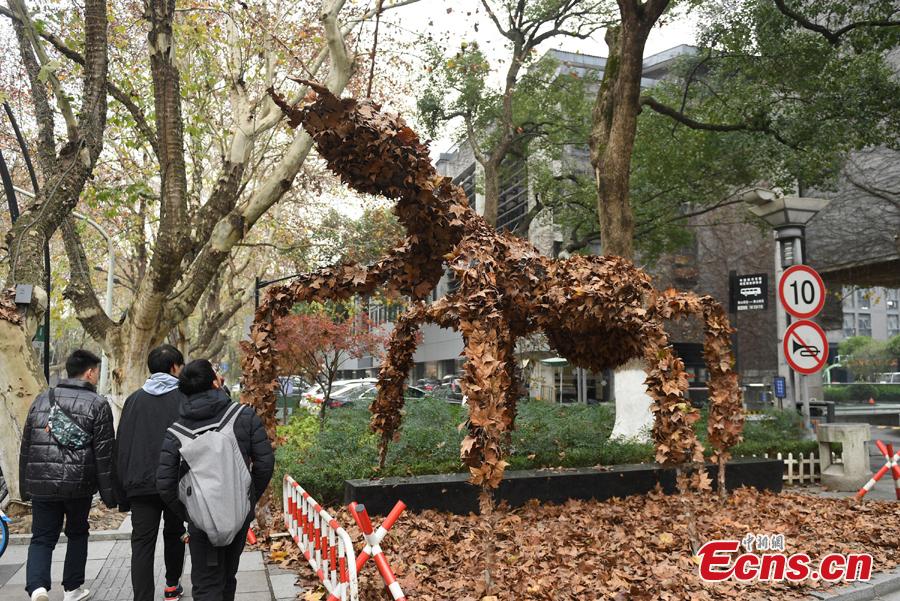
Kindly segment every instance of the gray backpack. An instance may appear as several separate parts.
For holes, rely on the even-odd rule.
[[[227,409],[219,422],[192,431],[177,423],[168,430],[179,440],[182,459],[190,468],[179,481],[179,499],[184,505],[191,523],[205,533],[213,546],[219,547],[229,545],[241,530],[252,509],[250,498],[251,476],[247,465],[241,453],[234,431],[234,424],[244,405],[234,404]]]

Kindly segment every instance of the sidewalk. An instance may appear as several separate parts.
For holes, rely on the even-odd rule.
[[[94,592],[93,601],[127,601],[132,599],[130,568],[131,554],[129,532],[121,529],[97,537],[89,543],[85,586]],[[237,599],[244,601],[286,601],[295,599],[304,590],[294,586],[296,575],[273,566],[264,565],[262,553],[258,551],[247,551],[243,553],[237,580]],[[24,589],[25,581],[25,566],[28,544],[11,544],[0,560],[0,601],[24,601],[28,599]],[[50,595],[52,601],[62,600],[63,595],[60,584],[66,545],[61,541],[54,552],[52,568],[53,586]],[[161,599],[163,582],[162,543],[161,537],[157,543],[156,568],[158,587],[155,598]],[[188,553],[185,564],[185,574],[182,580],[186,595],[183,599],[191,599],[190,570],[190,557]],[[95,540],[113,536],[120,540]]]

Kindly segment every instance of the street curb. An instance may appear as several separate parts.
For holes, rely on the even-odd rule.
[[[821,601],[871,601],[880,598],[880,596],[900,590],[900,568],[892,571],[874,575],[869,582],[858,583],[832,591],[812,593],[810,600]]]
[[[90,531],[89,540],[100,542],[105,541],[117,541],[130,540],[132,532],[130,514],[125,517],[119,529],[112,530]],[[9,545],[26,545],[30,543],[31,534],[10,534]],[[67,543],[67,537],[63,534],[60,534],[59,543]]]

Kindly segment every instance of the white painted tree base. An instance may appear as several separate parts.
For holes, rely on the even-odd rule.
[[[653,416],[650,409],[653,400],[648,396],[644,382],[646,378],[643,361],[636,359],[630,361],[615,371],[614,380],[614,396],[616,405],[615,424],[610,438],[643,442],[650,442],[653,423]]]

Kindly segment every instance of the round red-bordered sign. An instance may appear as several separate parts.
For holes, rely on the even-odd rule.
[[[821,277],[814,269],[807,265],[795,265],[784,271],[780,279],[778,289],[779,299],[785,311],[791,315],[800,319],[807,319],[813,317],[819,313],[825,304],[825,286]]]
[[[814,322],[801,320],[791,324],[786,330],[783,341],[783,347],[784,355],[791,368],[802,374],[809,375],[817,372],[823,368],[827,362],[828,356],[828,344],[824,330]]]

